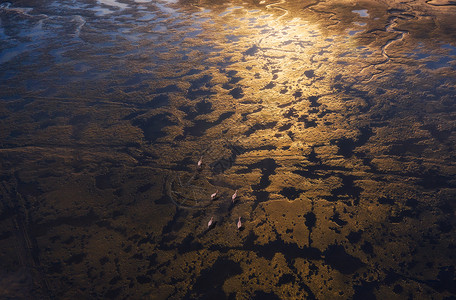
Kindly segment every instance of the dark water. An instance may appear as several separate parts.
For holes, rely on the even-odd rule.
[[[456,7],[453,1],[257,1],[178,1],[134,0],[26,1],[0,2],[0,298],[80,299],[456,299],[456,166],[455,162],[456,94]],[[238,195],[234,202],[230,198],[236,189]]]

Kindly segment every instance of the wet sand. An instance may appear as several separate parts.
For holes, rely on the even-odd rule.
[[[297,2],[285,1],[214,2],[202,1],[112,1],[58,2],[0,4],[0,58],[0,297],[49,299],[447,299],[455,298],[455,211],[456,43],[455,3],[447,1],[384,2],[380,1]],[[231,197],[236,189],[239,193],[233,204]],[[240,216],[243,227],[236,228]],[[206,226],[213,216],[214,225]],[[218,189],[218,198],[210,197]]]

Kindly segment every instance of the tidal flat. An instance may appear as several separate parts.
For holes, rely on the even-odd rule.
[[[15,299],[456,299],[456,3],[448,0],[387,1],[197,0],[21,0],[0,3],[0,298]]]

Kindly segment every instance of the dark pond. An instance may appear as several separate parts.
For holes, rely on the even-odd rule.
[[[391,1],[149,0],[20,0],[0,3],[0,299],[424,299],[455,299],[456,295],[456,90],[456,3],[445,0]]]

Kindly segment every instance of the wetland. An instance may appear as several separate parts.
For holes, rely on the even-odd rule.
[[[22,0],[0,3],[0,298],[14,299],[456,299],[456,133],[456,4],[446,0],[390,1],[194,0]]]

